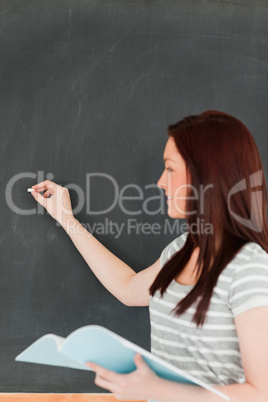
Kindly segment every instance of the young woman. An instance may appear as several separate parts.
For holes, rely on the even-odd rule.
[[[89,266],[106,288],[123,303],[130,306],[150,306],[152,352],[207,383],[214,386],[231,398],[232,402],[263,402],[268,400],[268,256],[267,195],[263,169],[257,148],[252,136],[244,125],[234,117],[220,112],[211,111],[188,117],[168,128],[169,137],[164,152],[165,169],[157,184],[166,192],[168,207],[168,215],[172,218],[186,218],[189,231],[171,242],[153,265],[137,273],[110,252],[73,217],[68,190],[49,181],[42,182],[34,186],[33,197],[62,225]],[[96,384],[112,392],[118,399],[154,399],[165,402],[214,402],[222,400],[219,396],[199,387],[171,382],[157,377],[137,353],[134,360],[138,369],[129,374],[117,374],[90,362],[90,366],[96,373]]]

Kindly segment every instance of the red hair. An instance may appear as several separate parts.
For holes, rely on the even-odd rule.
[[[178,303],[174,311],[179,315],[186,311],[193,302],[200,298],[193,320],[199,325],[203,325],[213,290],[220,274],[242,246],[248,242],[255,242],[268,252],[267,197],[267,191],[263,168],[258,150],[252,135],[242,122],[227,114],[216,111],[208,111],[198,115],[187,117],[175,124],[168,127],[168,133],[174,140],[178,149],[186,164],[191,184],[195,189],[208,188],[204,203],[194,197],[187,198],[186,211],[197,211],[193,214],[187,214],[186,219],[190,230],[183,248],[173,255],[161,270],[150,288],[151,296],[159,289],[162,296],[174,278],[181,273],[189,260],[195,247],[199,247],[200,251],[197,266],[197,283],[186,297]],[[208,231],[191,231],[191,227],[197,227],[202,220],[203,228],[209,224],[212,230]]]

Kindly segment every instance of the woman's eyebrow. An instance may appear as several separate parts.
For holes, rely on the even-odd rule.
[[[167,162],[165,161],[169,160],[175,163],[176,161],[168,157],[166,158],[164,158],[164,162]]]

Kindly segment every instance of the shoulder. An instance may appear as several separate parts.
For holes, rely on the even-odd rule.
[[[230,281],[229,288],[229,302],[235,316],[245,311],[255,307],[266,306],[268,305],[268,253],[258,244],[252,242],[246,244],[237,254],[235,257],[227,267],[225,272],[229,274]]]
[[[253,273],[264,272],[268,274],[268,254],[261,246],[253,242],[251,242],[244,245],[237,253],[234,257],[227,265],[223,271],[221,275],[228,277],[230,282],[234,281],[241,277],[250,275]]]
[[[249,242],[242,247],[238,254],[243,255],[250,260],[253,256],[254,258],[258,257],[262,258],[262,257],[267,259],[268,257],[268,253],[258,244],[254,242]]]
[[[258,243],[250,242],[243,246],[230,263],[230,267],[232,272],[232,275],[234,278],[238,275],[236,274],[247,275],[253,272],[257,273],[259,269],[262,272],[268,272],[268,254]]]
[[[160,267],[162,268],[164,265],[172,256],[174,254],[182,248],[186,241],[188,234],[189,233],[184,233],[175,239],[165,247],[161,254],[160,259]]]

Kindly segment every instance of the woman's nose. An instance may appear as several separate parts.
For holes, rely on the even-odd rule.
[[[164,189],[166,188],[165,177],[165,172],[163,172],[157,183],[157,186],[160,188]]]

